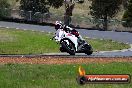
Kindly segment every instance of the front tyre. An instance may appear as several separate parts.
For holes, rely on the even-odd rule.
[[[66,51],[61,45],[60,50],[62,52],[66,52]]]
[[[85,45],[85,49],[84,53],[88,55],[91,55],[93,52],[92,46],[89,44],[90,45]]]
[[[61,44],[62,44],[62,46],[66,51],[68,53],[71,55],[75,55],[76,50],[75,49],[74,45],[71,41],[67,40],[65,41],[64,39]],[[69,43],[69,44],[68,45],[68,43]]]

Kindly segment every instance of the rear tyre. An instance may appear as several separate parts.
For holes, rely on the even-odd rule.
[[[74,45],[71,41],[67,40],[69,43],[68,45],[67,42],[63,40],[61,44],[62,44],[62,46],[66,51],[68,53],[71,55],[75,55],[76,50],[75,49]]]

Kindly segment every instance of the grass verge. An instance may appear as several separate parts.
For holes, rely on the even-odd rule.
[[[10,29],[0,28],[0,54],[39,54],[48,53],[59,52],[59,45],[58,43],[57,45],[55,41],[51,41],[50,39],[52,36],[52,34],[50,33],[35,31],[26,30],[25,32],[24,30]],[[114,42],[111,40],[107,40],[91,39],[87,39],[86,38],[87,42],[88,40],[93,47],[95,52],[96,51],[113,50],[119,50],[123,49],[130,48],[130,46],[126,44],[115,42]]]
[[[48,65],[32,64],[34,65],[28,64],[10,64],[0,65],[0,88],[130,88],[132,87],[132,83],[128,84],[89,84],[81,86],[82,85],[77,84],[76,79],[76,78],[78,74],[78,69],[79,65],[83,66],[83,68],[85,68],[87,74],[128,74],[132,75],[132,63],[128,62],[114,62],[112,63],[107,64],[103,63],[99,63],[81,64],[75,64],[65,65],[67,64],[61,65]]]
[[[34,31],[27,30],[27,31],[22,30],[10,29],[4,29],[4,28],[0,30],[0,54],[39,54],[53,52],[59,52],[59,45],[58,45],[53,41],[50,40],[51,36],[52,38],[51,34],[47,33],[45,33]]]
[[[121,43],[111,40],[107,40],[101,39],[103,40],[97,39],[92,39],[88,38],[87,40],[86,38],[87,42],[89,42],[93,47],[95,52],[96,51],[107,51],[118,50],[127,49],[131,47],[127,44]]]

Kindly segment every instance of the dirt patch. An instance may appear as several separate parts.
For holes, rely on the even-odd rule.
[[[60,58],[56,57],[58,58],[54,57],[29,57],[31,58],[27,57],[0,57],[0,64],[14,63],[25,64],[25,63],[30,64],[78,64],[85,63],[83,64],[90,63],[104,63],[119,62],[132,62],[132,57],[118,58],[91,58],[93,57],[87,58]]]

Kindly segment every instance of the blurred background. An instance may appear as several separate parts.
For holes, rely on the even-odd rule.
[[[103,30],[103,24],[104,20],[102,17],[98,17],[95,15],[99,15],[101,14],[97,14],[98,12],[95,14],[91,14],[96,11],[95,10],[96,8],[93,9],[94,5],[98,4],[97,3],[95,4],[96,1],[101,2],[103,2],[103,0],[78,0],[74,1],[66,0],[55,0],[57,1],[51,0],[0,0],[0,20],[15,22],[25,23],[42,24],[42,25],[47,24],[54,24],[55,22],[55,21],[59,20],[65,23],[65,16],[67,15],[68,5],[69,5],[71,15],[69,15],[70,19],[69,24],[75,27],[80,28]],[[128,7],[130,7],[129,3],[130,4],[132,0],[128,1],[129,0],[116,0],[118,1],[117,3],[121,1],[122,3],[121,2],[118,6],[118,10],[115,11],[116,13],[116,15],[113,11],[112,16],[107,17],[107,23],[108,23],[107,27],[109,27],[105,30],[116,31],[127,31],[131,32],[132,31],[131,26],[131,24],[130,25],[126,25],[126,24],[132,23],[131,21],[128,23],[128,21],[123,19],[125,17],[124,15],[127,11],[128,13]],[[107,4],[108,9],[112,8],[113,10],[114,10],[114,6],[113,8],[109,4],[109,8],[107,3],[111,3],[109,2],[104,2],[105,6]],[[105,7],[102,7],[103,5],[101,4],[101,9],[105,9]],[[74,4],[73,8],[70,8],[71,4],[72,5]],[[131,17],[127,17],[130,19],[131,19]],[[109,1],[111,0],[107,0]],[[96,7],[98,7],[97,5]],[[109,15],[109,13],[107,14]],[[68,19],[67,17],[66,19]]]

